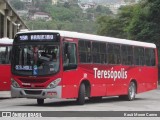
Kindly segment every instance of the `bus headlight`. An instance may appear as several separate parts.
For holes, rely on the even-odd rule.
[[[18,83],[12,78],[11,79],[11,83],[13,87],[18,88],[20,87]]]
[[[61,79],[62,78],[59,78],[50,83],[47,87],[49,89],[54,88],[60,83]]]

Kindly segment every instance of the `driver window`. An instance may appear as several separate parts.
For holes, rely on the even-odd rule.
[[[77,63],[76,48],[76,44],[75,43],[71,43],[65,42],[63,46],[63,64],[64,70],[76,69],[77,67]]]

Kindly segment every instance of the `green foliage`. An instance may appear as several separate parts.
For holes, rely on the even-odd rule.
[[[30,29],[39,30],[39,29],[48,30],[57,29],[57,26],[55,21],[50,21],[46,22],[41,20],[37,21],[29,21],[28,20],[27,25]]]
[[[119,9],[118,15],[110,18],[106,16],[107,17],[99,17],[101,18],[97,19],[98,29],[98,34],[112,36],[112,37],[116,37],[130,39],[136,40],[149,42],[153,42],[157,44],[159,47],[160,29],[160,21],[159,23],[160,17],[160,0],[145,0],[147,1],[143,1],[138,4],[130,6],[126,6]]]
[[[159,23],[160,17],[160,0],[143,0],[139,3],[131,6],[127,6],[120,8],[120,9],[117,15],[112,17],[104,16],[97,19],[98,30],[97,33],[101,35],[104,35],[114,37],[129,39],[133,39],[134,40],[148,42],[155,43],[160,51],[159,46],[160,48],[160,40],[159,42],[160,36],[160,21]]]
[[[160,1],[158,0],[148,0],[148,1],[141,3],[136,9],[134,14],[134,18],[131,21],[129,27],[128,25],[129,38],[130,38],[143,41],[153,42],[160,46],[159,40],[160,36],[160,21],[159,23],[160,15]]]
[[[95,17],[106,15],[112,15],[113,14],[111,10],[107,7],[101,6],[103,5],[99,5],[95,8],[91,8],[87,9],[87,12],[90,13],[94,14],[94,18]]]
[[[102,9],[100,6],[101,12],[100,10],[96,10],[98,11],[97,13],[95,8],[94,11],[94,13],[90,12],[87,11],[87,13],[83,13],[82,9],[80,9],[77,5],[73,4],[69,3],[71,2],[67,2],[63,4],[62,3],[57,5],[52,6],[51,4],[41,4],[36,5],[44,12],[46,12],[52,16],[53,21],[49,22],[41,21],[43,20],[30,21],[26,21],[30,29],[52,29],[65,30],[81,32],[88,33],[96,33],[96,28],[95,21],[93,21],[93,18],[96,16],[105,14],[106,16],[108,8],[107,7],[104,12],[103,10],[104,10],[103,6]],[[39,1],[37,0],[38,1],[34,3],[36,3]],[[101,14],[99,13],[102,12]]]
[[[97,19],[98,30],[97,31],[98,34],[112,37],[125,38],[127,38],[128,34],[127,35],[127,30],[126,26],[130,25],[129,24],[130,19],[131,21],[133,14],[132,16],[133,12],[133,7],[131,6],[126,6],[121,8],[120,9],[120,10],[117,16],[102,16]]]
[[[60,7],[54,6],[55,7],[50,6],[52,7],[46,7],[46,10],[45,11],[51,14],[51,15],[55,20],[66,21],[66,20],[71,21],[74,19],[75,19],[76,15],[77,16],[74,10],[73,12],[71,7],[71,9],[69,9],[64,7]]]
[[[12,6],[17,10],[23,10],[25,6],[24,7],[24,3],[19,0],[14,0],[12,1],[11,2]]]

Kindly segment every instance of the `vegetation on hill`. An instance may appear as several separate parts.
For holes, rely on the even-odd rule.
[[[98,18],[97,22],[98,28],[97,30],[98,34],[106,36],[117,37],[121,38],[130,39],[141,41],[149,42],[154,43],[156,44],[158,49],[159,49],[159,57],[160,55],[160,41],[159,43],[160,35],[160,21],[159,23],[160,17],[160,0],[143,0],[138,4],[129,6],[125,6],[120,9],[118,15],[113,17],[107,16],[102,16]]]
[[[98,34],[103,35],[115,37],[125,38],[130,39],[142,41],[153,42],[157,44],[159,47],[160,29],[160,21],[159,23],[160,15],[160,0],[144,0],[138,4],[127,6],[122,7],[117,15],[113,17],[109,16],[102,16],[98,18],[97,22],[98,28],[97,30]]]
[[[30,13],[28,14],[32,15],[37,11],[36,9],[41,12],[45,12],[49,14],[52,18],[52,21],[36,20],[32,20],[25,16],[23,18],[30,29],[52,29],[65,30],[81,32],[87,33],[91,33],[96,34],[96,26],[95,21],[98,16],[105,15],[109,15],[113,13],[106,7],[99,6],[95,8],[91,8],[86,11],[84,11],[77,5],[79,4],[75,4],[75,2],[71,3],[73,2],[58,3],[57,5],[51,5],[51,0],[48,0],[44,2],[42,2],[39,0],[34,0],[34,2],[32,8],[37,8],[35,9],[29,10]],[[26,9],[24,3],[19,0],[13,0],[12,2],[13,6],[14,7],[19,10]],[[19,1],[19,4],[18,2]]]

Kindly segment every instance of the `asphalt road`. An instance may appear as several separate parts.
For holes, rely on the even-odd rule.
[[[153,111],[160,111],[160,89],[156,89],[158,90],[155,90],[143,93],[136,95],[136,99],[133,101],[124,101],[117,98],[119,97],[108,97],[104,98],[100,101],[92,101],[86,100],[86,104],[81,106],[76,104],[75,100],[68,100],[50,99],[46,99],[44,105],[42,106],[38,106],[36,102],[36,99],[16,98],[10,99],[12,98],[0,98],[0,111],[47,111],[65,111],[58,114],[63,114],[62,116],[67,113],[71,116],[76,114],[68,111],[83,111],[87,112],[84,114],[88,114],[87,111],[130,111],[131,113],[134,111],[151,111],[154,113]],[[98,114],[96,118],[95,116],[99,113],[98,112],[89,113],[89,116],[90,117],[84,119],[105,119],[104,117],[99,117]],[[160,117],[137,117],[136,120],[139,119],[149,120],[152,118],[153,120],[160,119]],[[130,117],[123,117],[120,119],[126,119],[126,120],[130,119],[134,119],[132,116]],[[107,120],[110,119],[115,119],[119,120],[119,118],[115,117],[108,117]],[[59,118],[61,119],[65,119],[67,118],[61,117]],[[50,117],[46,119],[54,119]],[[41,119],[39,118],[33,118],[39,120]],[[78,112],[80,113],[76,113],[77,115],[82,113]],[[77,119],[81,119],[80,116],[79,118],[75,118]],[[73,118],[68,118],[71,119],[75,119]],[[90,116],[94,116],[92,118]],[[10,118],[10,120],[12,119],[14,118]],[[19,118],[17,119],[21,119],[23,118]],[[24,118],[22,119],[26,119],[28,118]]]

